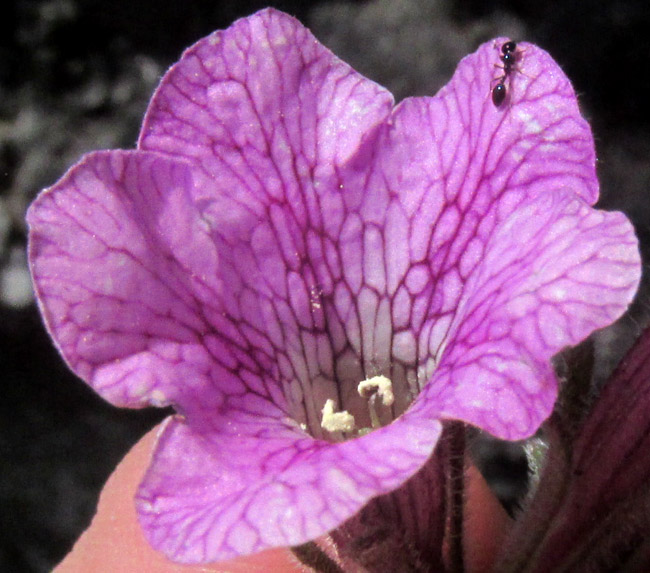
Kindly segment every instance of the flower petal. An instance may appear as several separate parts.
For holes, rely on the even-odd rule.
[[[439,422],[422,420],[411,423],[399,420],[390,428],[384,428],[356,440],[335,444],[315,440],[277,420],[241,415],[215,432],[207,419],[201,432],[179,420],[171,419],[159,440],[154,458],[137,495],[139,517],[150,543],[175,561],[193,563],[223,560],[277,546],[297,545],[322,535],[355,514],[369,499],[395,489],[423,465],[438,439],[441,427]]]
[[[557,394],[557,383],[550,365],[551,358],[563,348],[578,343],[595,330],[611,323],[621,315],[634,296],[640,277],[638,244],[632,226],[622,214],[592,210],[570,192],[549,190],[545,195],[525,197],[484,242],[481,259],[465,287],[448,347],[428,390],[438,403],[443,416],[469,421],[498,436],[509,439],[519,439],[532,434],[550,413]]]
[[[292,17],[272,9],[265,9],[203,39],[186,51],[180,61],[165,75],[150,105],[142,128],[139,147],[185,157],[195,162],[207,179],[216,179],[232,200],[241,204],[239,208],[266,218],[265,207],[274,202],[291,204],[301,219],[312,217],[318,222],[322,216],[317,201],[304,196],[304,188],[317,187],[320,180],[330,177],[354,154],[373,127],[383,121],[393,106],[393,97],[388,91],[357,73],[317,41],[308,29]]]
[[[46,324],[64,357],[74,371],[114,404],[134,406],[167,404],[176,394],[190,392],[185,377],[199,385],[198,378],[187,374],[205,369],[206,354],[199,336],[207,329],[196,304],[204,292],[204,305],[220,287],[216,279],[217,255],[189,195],[193,182],[187,163],[152,153],[112,151],[88,154],[55,185],[40,195],[30,208],[28,215],[30,230],[30,260],[34,283]]]
[[[367,365],[359,357],[362,335],[347,284],[341,282],[340,249],[354,249],[359,238],[353,213],[345,229],[341,227],[353,205],[346,205],[339,171],[375,141],[379,127],[391,111],[393,100],[389,92],[354,71],[325,48],[297,20],[269,8],[235,23],[228,30],[217,32],[193,46],[166,75],[150,105],[141,134],[140,147],[182,157],[194,163],[197,182],[192,191],[219,252],[220,276],[228,287],[221,294],[228,316],[213,318],[214,331],[232,333],[219,353],[229,356],[240,342],[259,350],[266,361],[264,371],[274,371],[293,417],[308,425],[313,435],[321,436],[321,409],[327,397],[347,396],[354,402],[363,402],[356,390]],[[391,331],[383,318],[374,330],[383,332],[381,356],[389,357],[384,348]],[[363,322],[375,322],[373,306],[365,304]],[[355,281],[354,292],[362,275],[361,267],[350,265]],[[250,382],[258,387],[273,384]],[[365,324],[363,337],[370,329]]]
[[[393,296],[393,357],[403,357],[407,368],[417,363],[420,387],[431,380],[408,415],[440,416],[464,419],[504,438],[517,439],[532,434],[551,411],[557,392],[557,383],[549,360],[564,347],[581,341],[593,330],[610,324],[624,312],[634,295],[641,275],[638,244],[632,227],[622,214],[597,212],[587,206],[598,198],[593,142],[588,124],[581,118],[570,83],[546,53],[531,45],[521,44],[520,61],[508,84],[511,94],[507,109],[496,108],[489,97],[502,40],[494,40],[461,62],[451,82],[435,97],[407,99],[396,108],[384,137],[379,140],[372,176],[345,184],[358,192],[359,211],[366,222],[384,229],[384,265],[387,275],[379,289]],[[355,265],[344,257],[343,269],[350,274]]]
[[[355,441],[337,445],[311,439],[281,409],[283,397],[267,390],[278,367],[270,364],[266,373],[254,354],[249,356],[235,342],[239,332],[217,332],[219,301],[223,299],[217,247],[199,210],[188,198],[195,183],[187,163],[154,153],[117,151],[89,154],[56,185],[42,194],[30,209],[32,271],[48,326],[70,366],[112,403],[131,406],[173,404],[187,416],[172,423],[173,439],[163,439],[141,495],[149,502],[140,508],[153,543],[175,559],[194,561],[224,559],[261,548],[303,542],[328,531],[355,513],[371,498],[396,488],[426,461],[438,438],[440,423],[434,420],[403,421]],[[251,546],[241,528],[259,530],[259,539]],[[282,524],[268,519],[270,511],[287,519]],[[198,503],[207,504],[196,514],[186,513]],[[294,508],[296,496],[312,501]],[[196,545],[178,545],[189,536],[196,540]],[[406,447],[394,441],[397,433],[406,441]],[[242,519],[236,523],[229,521],[238,510]],[[239,538],[234,550],[228,544]],[[195,495],[197,486],[206,496]]]

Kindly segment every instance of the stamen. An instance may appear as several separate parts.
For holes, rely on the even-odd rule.
[[[375,404],[377,397],[377,393],[372,394],[368,400],[368,408],[371,421],[371,425],[372,429],[375,429],[381,427],[381,424],[377,413]]]
[[[328,398],[322,410],[322,416],[321,427],[329,432],[352,432],[355,428],[355,421],[354,416],[350,414],[345,410],[341,412],[334,412],[334,401]]]
[[[393,404],[394,400],[394,395],[392,389],[392,381],[385,376],[379,375],[363,381],[358,384],[358,392],[360,396],[367,398],[371,397],[376,394],[382,398],[382,404],[385,406],[389,406]]]
[[[387,407],[393,404],[394,400],[394,395],[392,391],[392,381],[385,376],[381,375],[360,382],[358,386],[358,392],[360,396],[368,399],[368,407],[372,429],[382,427],[377,412],[377,398],[380,397],[382,405]]]

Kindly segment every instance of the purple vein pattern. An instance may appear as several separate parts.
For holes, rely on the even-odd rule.
[[[172,405],[178,413],[168,420],[136,499],[141,523],[152,545],[179,562],[207,562],[308,541],[340,525],[374,497],[396,489],[424,465],[437,443],[443,419],[461,419],[505,439],[531,436],[550,412],[558,391],[550,357],[618,318],[630,303],[640,278],[640,261],[634,231],[624,215],[592,209],[598,195],[593,141],[588,124],[581,118],[570,83],[549,55],[534,46],[521,43],[517,68],[507,80],[507,103],[497,108],[491,98],[503,38],[487,43],[462,61],[449,84],[434,97],[412,98],[394,106],[391,94],[338,59],[295,19],[269,8],[197,42],[164,77],[148,108],[137,150],[92,152],[36,199],[29,212],[31,269],[42,313],[52,337],[71,368],[107,400],[121,406]],[[391,380],[394,402],[378,405],[374,424],[367,399],[356,388],[361,381],[379,375]],[[366,434],[325,429],[322,411],[327,400],[354,417],[357,429],[376,428]]]

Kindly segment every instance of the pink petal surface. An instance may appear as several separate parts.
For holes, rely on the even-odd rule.
[[[314,440],[306,435],[300,436],[277,421],[250,417],[230,423],[227,431],[212,432],[206,423],[200,433],[181,421],[171,420],[160,438],[154,459],[137,496],[139,517],[149,539],[154,547],[182,562],[202,562],[226,559],[276,546],[296,545],[311,540],[336,527],[353,515],[371,498],[388,492],[399,486],[425,462],[440,434],[440,424],[432,420],[407,421],[400,419],[392,426],[378,430],[371,435],[338,444]],[[401,439],[394,439],[397,431]]]
[[[549,361],[555,353],[619,317],[633,297],[641,272],[634,230],[622,215],[592,210],[598,192],[592,134],[580,115],[570,83],[547,54],[523,43],[516,71],[508,81],[508,103],[496,109],[491,98],[502,39],[490,42],[462,61],[452,81],[434,98],[408,99],[393,109],[391,95],[338,60],[292,17],[267,9],[195,44],[165,76],[148,109],[137,152],[101,152],[87,156],[32,206],[29,213],[31,270],[48,328],[71,367],[112,403],[131,406],[172,404],[180,414],[167,425],[139,494],[139,515],[152,544],[180,562],[205,562],[312,539],[345,521],[373,497],[397,488],[426,462],[438,439],[441,418],[462,418],[500,436],[515,439],[532,434],[548,414],[558,392]],[[321,408],[328,397],[356,414],[358,426],[370,425],[365,402],[356,391],[359,381],[378,373],[391,377],[397,401],[381,421],[398,420],[365,436],[338,444],[322,441]]]
[[[485,240],[481,258],[466,285],[449,336],[450,341],[430,384],[422,394],[432,412],[443,403],[442,416],[463,419],[505,439],[518,439],[531,435],[551,412],[557,393],[557,384],[549,359],[562,348],[579,342],[594,330],[610,323],[621,315],[621,300],[631,300],[639,279],[637,244],[629,222],[622,214],[596,211],[565,190],[550,190],[536,197],[523,197],[521,202]]]
[[[439,437],[440,423],[434,419],[404,420],[359,439],[339,444],[313,440],[283,411],[283,399],[275,403],[263,391],[259,363],[253,373],[251,363],[233,344],[230,355],[208,341],[218,337],[197,304],[206,285],[218,267],[213,243],[200,240],[204,231],[193,202],[180,200],[193,185],[186,163],[153,153],[115,151],[90,154],[47,193],[30,210],[29,225],[41,231],[32,235],[33,274],[48,325],[72,367],[113,403],[133,406],[172,403],[188,416],[170,422],[139,494],[140,516],[153,545],[183,563],[226,559],[271,547],[302,543],[331,529],[361,508],[370,498],[396,488],[425,462]],[[189,236],[177,236],[166,229],[171,214],[184,224],[175,229]],[[393,434],[396,429],[406,444],[396,443]],[[202,263],[195,273],[191,268],[198,258]]]
[[[128,406],[168,403],[167,397],[184,391],[186,379],[193,381],[206,353],[200,336],[207,330],[197,304],[197,295],[207,282],[214,281],[216,262],[214,245],[207,241],[195,208],[187,197],[192,185],[192,176],[186,163],[151,153],[114,151],[89,154],[29,208],[28,221],[33,230],[30,239],[30,253],[34,282],[46,322],[61,351],[77,374],[90,382],[97,391],[114,404]]]

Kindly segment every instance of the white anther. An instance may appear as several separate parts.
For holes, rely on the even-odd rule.
[[[359,395],[365,398],[369,398],[376,394],[380,397],[384,406],[389,406],[393,404],[394,400],[394,395],[392,389],[392,381],[385,376],[379,375],[363,381],[359,383],[358,388]]]
[[[346,411],[338,412],[334,412],[334,401],[328,398],[322,410],[322,416],[321,427],[329,432],[352,432],[355,428],[355,421],[354,417]]]

